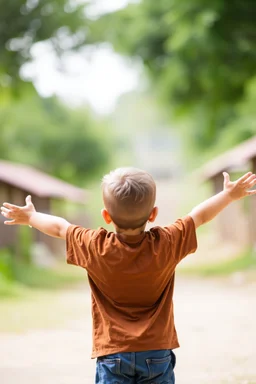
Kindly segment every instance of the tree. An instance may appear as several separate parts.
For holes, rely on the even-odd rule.
[[[70,51],[79,49],[87,43],[88,26],[85,14],[85,5],[80,2],[65,0],[16,0],[8,1],[0,0],[0,132],[1,136],[0,145],[0,157],[4,159],[30,164],[68,181],[83,185],[85,181],[104,169],[108,165],[111,148],[106,133],[106,124],[96,120],[87,110],[81,111],[69,109],[53,98],[43,99],[38,96],[31,83],[23,81],[20,75],[21,66],[31,59],[31,49],[35,43],[44,42],[51,45],[55,53],[60,57]],[[15,95],[19,96],[14,100]]]
[[[104,172],[110,161],[111,155],[111,146],[106,124],[93,118],[87,110],[70,110],[54,98],[43,99],[38,96],[31,85],[27,85],[25,94],[23,90],[23,97],[14,103],[8,103],[0,110],[0,129],[1,139],[0,146],[2,159],[28,164],[68,181],[84,186],[85,182]]]
[[[11,87],[13,91],[17,92],[20,81],[19,73],[22,64],[31,59],[31,48],[36,42],[49,40],[53,48],[57,54],[61,55],[64,51],[76,49],[85,43],[87,30],[86,21],[84,13],[84,4],[83,6],[74,1],[70,2],[66,0],[14,0],[10,1],[0,0],[0,87]]]
[[[90,38],[92,42],[101,41],[110,41],[118,52],[141,59],[154,84],[167,106],[178,115],[189,115],[190,121],[186,128],[190,143],[194,142],[197,148],[207,148],[218,143],[226,125],[230,125],[237,115],[237,103],[243,99],[245,90],[248,83],[256,74],[256,32],[255,21],[256,3],[252,0],[235,0],[231,3],[223,0],[212,1],[208,0],[157,0],[142,0],[138,3],[129,5],[126,9],[110,14],[106,14],[93,23]]]

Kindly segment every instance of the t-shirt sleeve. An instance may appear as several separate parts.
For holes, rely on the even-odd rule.
[[[187,216],[183,218],[176,221],[171,225],[164,228],[166,232],[167,232],[171,239],[171,253],[173,258],[177,264],[185,257],[189,254],[195,252],[197,248],[197,243],[196,230],[195,225],[193,220],[191,216]]]
[[[90,248],[91,240],[95,237],[96,231],[94,230],[84,228],[80,226],[70,225],[68,228],[66,238],[66,249],[67,263],[83,267],[83,268],[87,268],[88,263],[91,256]]]

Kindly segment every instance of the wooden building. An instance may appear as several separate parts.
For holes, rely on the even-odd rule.
[[[223,177],[222,172],[225,171],[229,172],[232,178],[232,173],[242,171],[244,172],[249,171],[256,173],[256,136],[255,136],[230,150],[215,158],[199,170],[199,176],[202,181],[209,181],[212,183],[213,193],[219,193],[223,188]],[[235,202],[226,208],[217,218],[218,231],[223,240],[226,240],[243,243],[245,245],[249,244],[255,247],[256,245],[256,196],[252,196],[251,198]]]
[[[27,195],[31,195],[32,199],[37,211],[45,213],[62,215],[64,212],[54,212],[52,205],[53,200],[57,200],[68,201],[79,204],[79,208],[87,202],[88,197],[88,193],[84,190],[49,175],[29,166],[5,161],[0,161],[0,198],[1,204],[4,202],[10,202],[16,205],[25,205],[25,199]],[[16,254],[19,255],[19,236],[20,226],[7,226],[3,224],[5,218],[0,214],[0,248],[11,246],[16,250]],[[58,250],[59,240],[50,238],[36,230],[32,229],[33,237],[34,242],[41,242],[45,244],[54,252]]]

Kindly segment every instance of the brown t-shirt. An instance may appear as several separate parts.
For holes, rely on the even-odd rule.
[[[166,227],[155,227],[136,236],[128,236],[109,232],[102,228],[95,230],[87,229],[73,225],[69,226],[67,233],[67,263],[84,267],[87,271],[91,289],[93,326],[93,345],[92,358],[114,353],[121,352],[167,349],[173,349],[179,346],[174,323],[173,310],[173,298],[175,267],[187,254],[195,252],[197,245],[195,228],[193,220],[189,215]]]

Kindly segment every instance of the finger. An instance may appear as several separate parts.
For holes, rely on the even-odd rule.
[[[1,212],[9,213],[10,211],[10,210],[4,207],[1,207]]]
[[[249,172],[245,174],[236,181],[239,183],[243,183],[246,179],[252,175],[252,172]]]
[[[21,208],[19,206],[8,203],[4,202],[6,203],[3,203],[3,206],[10,209],[15,210]]]
[[[256,178],[252,180],[248,185],[247,189],[249,189],[255,186],[256,184]]]
[[[27,205],[31,204],[32,202],[31,197],[32,196],[28,195],[25,200]]]
[[[6,212],[1,211],[1,213],[4,217],[9,218],[10,216],[10,211]]]
[[[15,224],[15,220],[10,220],[12,221],[4,221],[4,224],[7,225],[14,225]]]
[[[247,191],[247,196],[256,195],[256,190],[251,190],[253,191]]]
[[[224,183],[228,183],[230,181],[230,177],[228,173],[227,172],[223,172],[224,179]]]
[[[256,179],[256,175],[254,174],[252,174],[252,175],[247,178],[247,179],[243,181],[243,184],[248,184],[252,182],[252,181]]]

